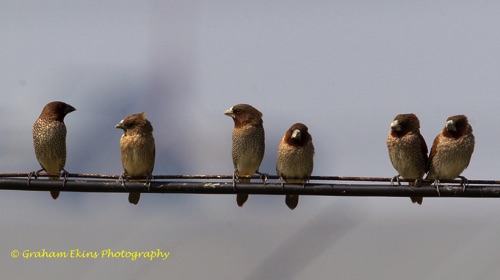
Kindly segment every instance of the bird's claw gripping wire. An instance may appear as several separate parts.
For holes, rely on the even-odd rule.
[[[282,188],[282,192],[284,192],[285,180],[281,175],[279,178],[279,183],[280,183]]]
[[[33,171],[28,174],[28,181],[27,183],[29,187],[32,179],[33,176],[35,180],[38,179],[38,174],[45,169],[41,169],[37,171]]]
[[[69,176],[69,172],[67,171],[64,168],[61,170],[60,177],[64,178],[63,179],[63,187],[65,187],[67,181]]]
[[[153,173],[149,173],[147,176],[145,186],[146,184],[148,192],[150,192],[150,186],[153,179],[154,181],[154,178],[152,174]]]
[[[440,180],[439,179],[435,179],[433,183],[430,185],[433,186],[436,188],[438,195],[439,197],[440,195],[439,187],[441,186]]]
[[[400,176],[398,173],[398,175],[393,177],[392,179],[391,177],[391,185],[394,186],[394,181],[396,181],[398,185],[398,186],[402,186],[401,185],[399,178]]]
[[[236,184],[239,180],[238,173],[235,169],[235,171],[233,171],[233,176],[232,180],[233,190],[236,191]]]
[[[414,186],[417,187],[421,187],[422,185],[422,177],[417,178],[414,182]]]
[[[257,174],[261,177],[258,179],[261,179],[263,184],[266,185],[268,182],[268,178],[269,174],[267,173],[262,173],[257,171],[256,174]]]
[[[467,187],[469,186],[468,181],[468,179],[463,176],[461,176],[457,177],[461,179],[461,184],[463,193],[465,193],[466,186]]]
[[[305,178],[303,182],[303,186],[305,189],[305,186],[308,182],[309,184],[310,178],[309,176]]]
[[[127,190],[126,186],[125,185],[125,181],[127,181],[127,174],[124,172],[123,172],[118,179],[121,184],[121,186]]]

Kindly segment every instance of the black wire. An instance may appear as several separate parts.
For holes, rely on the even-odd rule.
[[[29,173],[10,173],[16,176],[4,176],[7,174],[0,174],[0,189],[8,190],[41,191],[55,190],[73,192],[98,192],[119,193],[130,192],[155,193],[213,194],[231,194],[242,193],[266,195],[277,195],[290,194],[328,196],[370,196],[403,197],[413,196],[432,197],[440,196],[445,197],[500,197],[500,181],[492,180],[468,180],[465,189],[461,184],[461,180],[442,181],[438,193],[435,187],[430,185],[431,182],[423,180],[423,187],[417,187],[387,183],[392,178],[321,176],[311,177],[311,182],[304,185],[298,184],[281,184],[274,175],[268,178],[277,181],[263,184],[259,177],[252,176],[254,183],[236,183],[235,189],[231,179],[233,175],[167,175],[155,176],[149,187],[144,180],[128,180],[124,182],[118,179],[120,175],[84,174],[69,174],[68,180],[49,180],[40,175],[35,179],[28,180]],[[318,181],[331,181],[329,182],[316,182]]]

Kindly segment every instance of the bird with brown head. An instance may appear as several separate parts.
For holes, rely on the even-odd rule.
[[[49,179],[54,180],[59,180],[61,171],[66,175],[67,173],[64,169],[66,161],[66,136],[67,132],[64,120],[66,115],[76,110],[73,106],[60,101],[55,101],[47,104],[43,109],[39,117],[35,122],[33,126],[33,140],[36,158],[43,169],[36,172],[34,176],[43,170],[47,173],[55,176],[50,176]],[[54,190],[50,192],[53,199],[57,199],[60,192]]]
[[[144,112],[139,114],[133,114],[120,121],[115,127],[123,130],[123,134],[120,139],[121,156],[123,169],[124,170],[122,175],[123,179],[129,177],[146,177],[146,184],[150,184],[155,161],[155,141],[153,135],[153,128],[145,113]],[[136,192],[131,192],[129,195],[129,202],[132,204],[138,204],[140,197],[140,193]]]
[[[262,113],[250,105],[246,104],[238,104],[225,111],[225,114],[233,119],[234,125],[232,136],[232,157],[234,169],[234,176],[233,185],[236,181],[243,182],[250,182],[249,179],[237,179],[241,175],[252,175],[259,172],[258,171],[264,155],[265,145],[265,137],[262,117]],[[237,193],[237,203],[241,208],[248,198],[248,194],[242,193]]]
[[[295,123],[285,133],[278,147],[278,154],[276,168],[277,175],[279,176],[282,183],[305,184],[311,175],[313,170],[313,159],[315,151],[311,136],[308,131],[308,127],[301,123]],[[285,204],[292,210],[296,208],[299,196],[294,194],[286,194]]]

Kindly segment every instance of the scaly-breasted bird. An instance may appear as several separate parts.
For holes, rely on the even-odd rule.
[[[67,132],[64,119],[67,114],[76,110],[75,108],[68,104],[59,101],[55,101],[47,104],[43,109],[39,117],[33,125],[33,139],[36,158],[43,169],[36,172],[37,173],[43,170],[49,174],[57,174],[57,176],[49,177],[52,180],[58,180],[60,176],[61,171],[65,172],[64,168],[66,160],[66,136]],[[50,191],[52,197],[56,200],[59,195],[60,191]]]
[[[148,185],[151,179],[155,161],[155,141],[153,135],[153,128],[151,124],[147,119],[145,112],[138,114],[133,114],[120,121],[115,127],[123,130],[124,132],[120,139],[120,143],[122,163],[124,171],[123,174],[124,177],[146,177],[147,183]],[[138,204],[140,197],[140,193],[136,192],[131,192],[129,195],[129,202],[133,204]]]
[[[234,169],[235,182],[239,175],[252,175],[259,172],[258,171],[264,155],[265,145],[265,137],[262,117],[262,113],[250,105],[246,104],[238,104],[225,111],[225,115],[230,116],[234,122],[234,126],[232,136],[232,157]],[[237,203],[241,208],[248,198],[248,194],[237,193]],[[239,179],[238,182],[250,182],[250,179]]]
[[[445,125],[440,134],[438,134],[433,143],[429,157],[430,163],[427,179],[434,180],[434,185],[439,189],[439,179],[446,179],[450,180],[458,177],[462,178],[462,186],[465,187],[465,178],[459,175],[468,167],[474,149],[475,141],[474,135],[472,134],[473,130],[465,115],[456,115],[448,118]]]
[[[282,182],[300,184],[305,184],[312,173],[313,169],[314,148],[311,135],[309,134],[307,126],[301,123],[296,123],[289,128],[285,133],[279,145],[276,169],[277,174]],[[285,200],[286,204],[291,210],[295,209],[298,204],[299,195],[287,194]]]
[[[398,114],[390,126],[390,130],[386,141],[390,159],[393,166],[399,174],[393,178],[398,180],[399,176],[403,177],[405,179],[415,179],[415,183],[410,183],[410,185],[420,186],[422,178],[428,170],[428,151],[426,143],[420,132],[420,124],[419,120],[415,114]],[[420,197],[410,197],[412,202],[415,203],[422,204],[424,198]]]

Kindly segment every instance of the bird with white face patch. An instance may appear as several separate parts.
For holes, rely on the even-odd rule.
[[[286,131],[278,147],[278,155],[276,167],[276,171],[282,183],[303,184],[307,182],[313,171],[313,160],[315,151],[311,136],[308,131],[308,127],[301,123],[295,123]],[[299,195],[287,194],[285,200],[286,204],[291,210],[295,209],[298,204]]]
[[[439,179],[446,179],[450,180],[459,177],[462,179],[462,185],[465,191],[465,177],[460,176],[463,171],[468,167],[474,150],[475,142],[475,138],[473,134],[473,130],[465,115],[456,115],[448,118],[440,134],[437,135],[433,143],[429,157],[430,163],[427,179],[434,180],[434,184],[439,192]]]
[[[234,122],[232,137],[232,157],[234,169],[234,173],[233,185],[236,181],[243,182],[250,182],[250,179],[238,179],[238,175],[252,175],[259,172],[258,171],[264,155],[265,145],[265,137],[262,117],[262,113],[252,106],[247,104],[238,104],[225,111],[224,114],[232,118]],[[248,194],[242,193],[237,193],[237,205],[242,207],[248,198]]]
[[[420,186],[422,178],[428,170],[428,151],[426,143],[420,132],[420,124],[419,120],[415,114],[398,114],[390,125],[390,130],[386,142],[391,163],[398,173],[393,179],[397,180],[398,184],[400,176],[406,179],[414,179],[415,181],[409,184],[415,186]],[[410,197],[413,203],[422,204],[424,198],[420,197]]]

